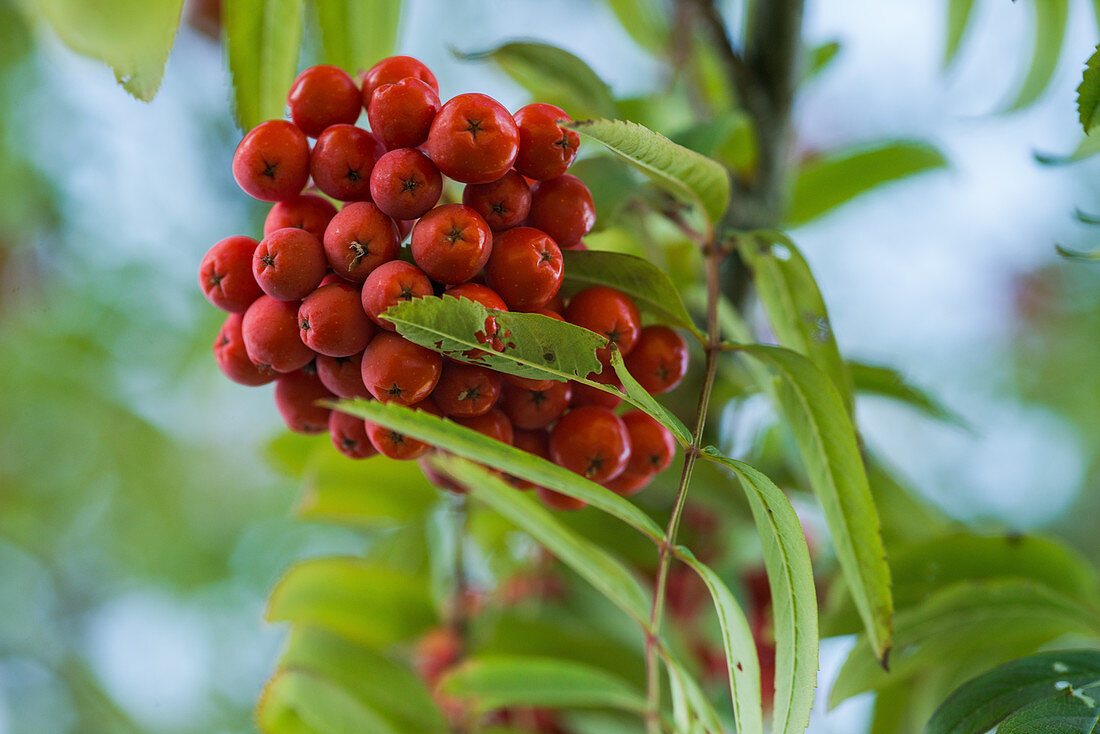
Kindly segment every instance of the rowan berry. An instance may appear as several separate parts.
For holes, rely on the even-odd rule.
[[[595,223],[595,209],[591,191],[578,177],[567,174],[536,183],[531,189],[531,204],[527,224],[543,231],[554,239],[561,247],[571,248],[580,243],[583,236],[590,232]]]
[[[564,264],[560,250],[552,239],[541,231],[528,227],[518,227],[498,234],[493,240],[492,251],[486,266],[485,273],[487,284],[499,293],[512,311],[534,311],[543,307],[559,290],[564,276]]]
[[[554,462],[595,482],[606,482],[619,475],[627,465],[630,453],[629,436],[624,422],[609,409],[595,406],[584,406],[569,411],[557,423],[551,433],[550,452]]]
[[[640,334],[640,316],[637,306],[628,296],[615,289],[605,286],[593,286],[580,292],[573,297],[563,314],[566,321],[581,326],[606,337],[610,344],[616,344],[620,352],[624,357],[630,353]],[[610,357],[610,350],[606,347],[598,350],[597,354],[602,363],[607,364]]]
[[[550,388],[540,391],[527,389],[510,384],[505,384],[502,395],[501,407],[516,427],[527,430],[545,428],[560,418],[569,407],[572,389],[568,383],[554,381]]]
[[[453,419],[455,423],[474,430],[492,439],[511,445],[513,440],[513,427],[507,416],[501,410],[493,408],[482,414],[470,417],[457,417]]]
[[[514,171],[509,171],[500,178],[492,182],[480,184],[469,184],[465,186],[462,199],[464,205],[474,209],[486,222],[494,232],[506,230],[521,224],[526,218],[529,212],[531,200],[530,189],[523,177]]]
[[[283,301],[296,301],[306,296],[317,287],[327,272],[327,263],[323,247],[319,241],[307,231],[295,228],[282,228],[264,237],[255,250],[252,261],[253,273],[256,281],[266,294]]]
[[[667,326],[655,325],[641,329],[639,337],[629,355],[624,358],[625,365],[638,383],[651,394],[661,394],[673,389],[680,383],[687,371],[689,359],[687,344],[677,332]]]
[[[278,373],[266,366],[257,365],[251,361],[245,348],[242,332],[242,315],[238,313],[229,313],[215,340],[213,348],[216,361],[223,374],[236,383],[248,386],[258,386],[269,383],[278,377]]]
[[[384,84],[375,89],[366,106],[371,130],[377,139],[390,149],[420,146],[427,140],[431,125],[441,106],[437,91],[419,78],[407,77],[393,83]]]
[[[549,104],[535,103],[526,106],[517,111],[513,117],[518,127],[520,139],[519,150],[514,166],[519,173],[532,179],[543,180],[554,178],[564,174],[576,157],[579,146],[579,136],[575,131],[561,127],[561,122],[571,122],[571,118],[560,108]]]
[[[414,77],[425,83],[438,94],[439,87],[436,78],[426,65],[413,57],[405,56],[393,56],[381,60],[363,75],[362,86],[362,104],[364,108],[368,107],[375,90],[384,84],[393,84],[409,77]]]
[[[242,319],[242,336],[248,356],[256,365],[267,366],[279,373],[288,373],[302,368],[314,358],[314,354],[300,339],[297,319],[298,303],[283,301],[264,295],[249,306]]]
[[[362,292],[362,304],[365,311],[375,324],[388,331],[395,331],[394,325],[380,315],[393,305],[417,298],[434,295],[433,287],[428,277],[417,266],[398,260],[391,260],[372,271],[364,284]]]
[[[670,431],[649,415],[639,410],[631,410],[621,416],[630,437],[631,452],[626,468],[619,476],[604,485],[622,496],[629,496],[644,488],[654,476],[668,467],[674,457],[676,448],[675,440]]]
[[[622,398],[615,394],[610,393],[580,382],[572,382],[573,392],[571,403],[572,407],[579,407],[587,405],[601,406],[613,410],[622,402]],[[621,382],[611,367],[608,365],[603,367],[600,373],[595,373],[588,375],[588,379],[603,384],[621,388]]]
[[[366,459],[379,453],[367,436],[365,421],[361,418],[344,413],[334,409],[329,416],[329,431],[332,442],[336,449],[346,456],[353,459]]]
[[[442,192],[442,176],[431,160],[416,148],[400,148],[387,153],[378,160],[371,175],[370,188],[372,199],[382,212],[396,220],[414,220],[428,213],[437,203]]]
[[[345,357],[331,357],[319,354],[316,359],[316,368],[318,376],[322,383],[328,389],[340,398],[349,399],[359,398],[364,399],[369,399],[373,397],[364,385],[362,378],[362,353]]]
[[[329,265],[337,275],[355,282],[363,282],[371,272],[381,264],[394,259],[398,254],[400,246],[396,227],[393,221],[379,210],[377,206],[369,202],[355,202],[347,205],[334,216],[325,231],[323,242],[325,254]]]
[[[333,283],[318,288],[306,297],[299,306],[298,319],[302,342],[315,352],[332,357],[345,357],[362,352],[374,335],[376,327],[364,310],[359,289],[346,283]]]
[[[316,138],[329,126],[337,124],[354,124],[358,118],[361,110],[360,90],[349,74],[338,67],[327,65],[319,65],[308,68],[300,73],[290,88],[287,99],[291,119],[307,136]]]
[[[494,406],[501,392],[501,381],[499,373],[484,367],[452,361],[448,361],[444,365],[438,382],[432,393],[432,398],[445,415],[456,418],[472,417],[484,414]]]
[[[335,396],[327,390],[318,378],[315,372],[300,369],[278,377],[275,386],[275,403],[287,426],[292,431],[305,434],[316,434],[328,429],[330,409],[316,404],[318,400],[333,399]]]
[[[447,204],[435,208],[419,219],[412,232],[410,250],[415,263],[433,280],[450,285],[464,283],[476,275],[484,266],[492,251],[492,232],[484,220],[472,209],[460,204]]]
[[[199,282],[205,297],[215,306],[225,311],[237,313],[245,311],[263,292],[252,271],[252,259],[258,244],[256,240],[245,236],[233,236],[221,240],[211,247],[202,260],[199,272]]]
[[[501,178],[511,167],[517,155],[519,144],[518,128],[508,111],[499,102],[483,94],[471,93],[456,96],[443,105],[433,121],[426,146],[429,154],[441,172],[454,180],[464,183],[487,183]]]
[[[326,128],[317,139],[311,154],[309,170],[315,185],[327,195],[343,201],[370,201],[370,177],[375,164],[386,149],[368,132],[353,125],[339,124]]]
[[[235,152],[233,160],[233,174],[237,182],[245,192],[257,199],[265,201],[278,201],[292,198],[300,194],[307,182],[310,174],[310,154],[308,141],[304,133],[292,123],[284,120],[271,120],[258,125],[245,135]]]
[[[392,459],[401,460],[414,460],[428,453],[432,447],[424,442],[383,426],[366,421],[365,425],[366,431],[372,445],[382,454]],[[439,409],[430,398],[426,398],[420,402],[409,407],[441,417]]]
[[[311,194],[303,194],[294,198],[276,203],[269,212],[264,223],[264,232],[265,236],[278,229],[293,227],[305,230],[321,241],[327,226],[338,210],[325,198]]]
[[[508,311],[507,305],[501,297],[489,287],[475,283],[467,282],[450,288],[445,291],[445,295],[457,298],[464,298],[479,303],[489,309]]]
[[[438,382],[442,368],[442,358],[440,354],[409,341],[398,335],[383,331],[373,338],[364,351],[362,363],[362,373],[364,384],[374,397],[382,402],[393,402],[403,405],[412,405],[428,397]]]

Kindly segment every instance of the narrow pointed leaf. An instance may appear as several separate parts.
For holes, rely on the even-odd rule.
[[[224,12],[227,54],[234,92],[236,117],[242,129],[248,130],[261,122],[282,117],[287,93],[296,73],[303,22],[303,0],[225,0]]]
[[[383,718],[345,690],[315,672],[293,669],[283,669],[267,683],[258,705],[256,718],[258,727],[263,734],[305,734],[310,731],[319,734],[360,734],[365,731],[374,734],[399,734]]]
[[[656,419],[671,431],[681,445],[686,446],[691,443],[691,434],[683,422],[662,405],[649,393],[642,387],[628,370],[618,349],[614,347],[611,351],[610,364],[622,384],[622,391],[631,403],[641,406],[643,410]]]
[[[1034,41],[1030,64],[1027,73],[1017,94],[1009,107],[1010,111],[1024,108],[1035,102],[1046,88],[1054,74],[1060,58],[1068,20],[1069,4],[1068,0],[1031,0],[1030,4],[1034,10],[1035,15],[1034,30]]]
[[[1100,133],[1083,136],[1075,149],[1068,154],[1056,154],[1037,151],[1033,153],[1034,158],[1041,164],[1055,166],[1072,164],[1090,158],[1100,152]]]
[[[961,43],[971,18],[975,0],[949,0],[947,7],[947,29],[946,42],[943,63],[944,68],[950,66],[961,47]]]
[[[1058,254],[1064,258],[1071,260],[1090,261],[1096,261],[1100,260],[1100,249],[1086,252],[1072,250],[1065,248],[1060,245],[1055,245]]]
[[[890,398],[909,405],[932,418],[960,426],[965,426],[966,422],[962,417],[947,408],[921,388],[909,383],[902,374],[893,368],[859,362],[849,362],[848,366],[856,393]]]
[[[354,76],[372,66],[381,59],[394,54],[402,10],[402,0],[315,0],[322,42],[324,63],[338,66]]]

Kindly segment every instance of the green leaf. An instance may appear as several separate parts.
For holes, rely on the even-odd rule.
[[[949,67],[956,57],[973,12],[974,0],[949,0],[947,8],[947,32],[943,63],[944,68]]]
[[[1035,702],[1014,713],[1004,721],[998,729],[998,734],[1045,734],[1055,732],[1059,734],[1094,734],[1100,726],[1100,707],[1097,703],[1098,683],[1087,691],[1067,690],[1058,696]]]
[[[324,520],[362,527],[384,527],[423,519],[438,500],[439,495],[414,462],[396,461],[383,456],[376,456],[364,461],[349,461],[326,444],[323,451],[313,457],[302,473],[306,490],[297,508],[299,516],[313,520]]]
[[[39,0],[35,5],[63,42],[76,52],[104,62],[113,69],[116,79],[131,95],[143,101],[151,101],[159,89],[165,65],[173,44],[180,18],[183,0],[115,0],[105,3],[82,0]]]
[[[680,688],[689,712],[697,723],[695,729],[689,729],[692,733],[699,732],[717,732],[722,731],[723,727],[711,702],[694,678],[686,671],[684,665],[667,652],[662,653],[669,675],[671,685],[675,685]]]
[[[727,172],[719,163],[671,141],[664,136],[636,123],[621,120],[595,119],[575,122],[568,126],[582,135],[601,143],[613,152],[637,167],[659,185],[667,189],[674,195],[700,207],[712,223],[719,221],[728,206],[730,195],[730,182]]]
[[[462,53],[454,50],[456,58],[473,61],[491,60],[540,102],[557,105],[573,118],[602,117],[614,114],[615,104],[610,88],[584,61],[568,51],[548,44],[533,42],[511,42],[483,52]]]
[[[672,137],[675,142],[699,153],[717,160],[743,176],[748,176],[758,160],[758,149],[755,131],[750,116],[742,110],[734,109],[720,114],[712,120],[707,120],[693,124]]]
[[[1100,249],[1087,252],[1071,250],[1063,247],[1060,245],[1056,245],[1056,250],[1061,257],[1072,260],[1091,261],[1096,261],[1100,260]]]
[[[927,143],[915,141],[887,141],[838,150],[808,162],[799,169],[795,182],[790,205],[785,217],[786,225],[797,226],[812,220],[865,192],[885,183],[898,180],[928,170],[946,167],[947,161],[939,150]]]
[[[277,584],[269,599],[266,617],[271,622],[287,621],[318,626],[340,634],[355,642],[370,646],[383,645],[412,638],[435,622],[435,614],[426,579],[359,558],[332,557],[306,561],[292,567]]]
[[[922,389],[908,382],[902,374],[893,368],[865,363],[850,361],[848,367],[856,392],[890,398],[911,406],[932,418],[959,426],[966,426],[965,419],[948,409]]]
[[[808,724],[813,701],[818,667],[818,625],[816,592],[808,546],[799,519],[787,497],[768,477],[746,463],[723,456],[714,447],[706,447],[702,456],[725,467],[738,476],[747,496],[764,550],[765,565],[772,596],[773,627],[776,643],[775,689],[773,711],[773,731],[777,734],[803,732]]]
[[[1064,40],[1068,17],[1068,0],[1030,0],[1035,12],[1034,44],[1030,65],[1025,78],[1015,98],[1009,106],[1009,111],[1021,109],[1028,106],[1038,99],[1049,83],[1057,67]]]
[[[303,21],[303,0],[225,0],[224,13],[228,62],[235,95],[235,112],[242,129],[247,130],[266,120],[282,118],[287,94],[296,72]]]
[[[669,34],[667,18],[659,0],[605,0],[620,24],[640,47],[654,54],[662,54],[667,50]]]
[[[1077,103],[1080,121],[1086,134],[1090,133],[1100,122],[1100,79],[1100,45],[1088,60],[1086,66],[1081,83],[1077,88]]]
[[[803,76],[803,82],[807,81],[815,77],[825,69],[836,57],[841,49],[841,45],[839,41],[834,40],[815,46],[809,51],[805,69]]]
[[[617,347],[611,348],[610,365],[621,383],[623,393],[629,402],[640,407],[644,411],[668,428],[681,445],[686,446],[691,443],[691,434],[683,422],[662,405],[648,392],[642,387],[628,370]]]
[[[339,66],[354,76],[360,72],[368,69],[381,59],[394,54],[402,11],[402,0],[315,0],[322,43],[324,63]]]
[[[942,703],[928,723],[927,734],[984,734],[995,727],[1008,716],[1034,703],[1047,699],[1067,697],[1070,689],[1077,690],[1100,683],[1100,652],[1089,650],[1049,652],[1018,659],[1002,665],[964,684]],[[1100,710],[1094,710],[1095,716]]]
[[[315,673],[303,670],[284,669],[278,672],[266,685],[257,708],[257,726],[263,734],[361,734],[366,731],[375,734],[399,734],[382,717],[341,688]]]

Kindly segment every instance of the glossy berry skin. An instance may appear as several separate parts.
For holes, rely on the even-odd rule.
[[[199,274],[200,287],[208,301],[222,310],[233,313],[241,313],[263,293],[252,272],[252,259],[258,244],[256,240],[245,236],[232,236],[219,241],[206,253],[200,265]]]
[[[311,349],[320,354],[332,357],[346,357],[362,352],[376,332],[376,326],[363,310],[360,289],[345,283],[334,283],[320,287],[309,294],[301,303],[298,313],[299,328],[302,341]]]
[[[443,185],[442,176],[431,160],[416,148],[400,148],[387,153],[378,160],[371,175],[370,187],[372,199],[382,212],[396,220],[414,220],[428,213],[439,201]]]
[[[672,461],[676,450],[675,440],[670,431],[649,415],[639,410],[631,410],[621,416],[630,437],[631,450],[630,458],[624,471],[618,477],[605,484],[608,488],[623,496],[632,495],[646,486],[654,476],[667,468]]]
[[[536,492],[541,501],[550,508],[565,511],[575,511],[583,508],[588,504],[583,500],[577,499],[544,487],[536,487]]]
[[[474,430],[492,439],[511,445],[513,440],[513,426],[505,414],[498,409],[494,408],[481,415],[463,418],[454,418],[455,423]]]
[[[329,431],[332,442],[335,448],[347,457],[354,459],[364,459],[376,455],[378,451],[369,440],[364,420],[339,411],[333,410],[330,415],[329,422]]]
[[[371,443],[379,453],[396,460],[415,460],[428,453],[432,447],[428,444],[385,427],[369,422],[365,422],[366,431]],[[428,398],[411,407],[439,416],[440,412],[431,399]]]
[[[287,102],[292,121],[309,137],[317,138],[327,127],[337,124],[354,124],[358,118],[361,110],[360,91],[351,76],[336,66],[318,65],[306,69],[296,78],[288,93]]]
[[[543,307],[559,290],[564,276],[564,262],[560,250],[552,239],[540,231],[529,227],[517,227],[498,234],[494,239],[491,254],[485,269],[486,283],[497,291],[513,311],[534,311]]]
[[[252,362],[245,348],[242,332],[242,314],[230,313],[223,324],[215,340],[213,348],[215,359],[222,373],[232,381],[245,386],[260,386],[273,381],[278,377],[278,373],[268,367],[262,367]]]
[[[507,305],[501,297],[489,287],[476,283],[468,282],[450,288],[443,294],[457,298],[464,298],[479,303],[489,309],[508,311]]]
[[[327,226],[338,211],[326,198],[311,194],[303,194],[294,198],[276,203],[269,212],[264,223],[264,232],[265,236],[279,229],[293,227],[305,230],[321,241]]]
[[[595,207],[591,192],[579,178],[568,174],[536,183],[531,190],[532,198],[527,224],[545,232],[564,248],[572,248],[581,243],[581,238],[590,232],[595,223]]]
[[[563,315],[566,321],[581,326],[606,337],[610,343],[616,344],[624,357],[630,353],[640,335],[640,314],[637,307],[629,297],[617,290],[604,286],[593,286],[578,293],[571,300]],[[609,348],[601,348],[597,353],[601,361],[606,365],[610,357]]]
[[[543,429],[533,430],[526,430],[518,427],[513,423],[513,446],[543,459],[549,459],[549,432]],[[531,482],[511,475],[506,475],[506,480],[514,487],[521,490],[529,490],[538,486]]]
[[[486,222],[495,233],[520,225],[529,214],[531,200],[530,189],[523,177],[514,171],[508,171],[500,179],[487,183],[466,185],[463,192],[463,204],[475,210]]]
[[[613,409],[620,405],[623,399],[618,396],[579,382],[572,382],[573,390],[571,402],[572,407],[592,405]],[[596,382],[621,388],[621,383],[613,369],[609,365],[604,367],[600,373],[591,374],[587,377]]]
[[[428,397],[438,382],[442,369],[442,357],[437,353],[409,341],[398,335],[383,331],[373,339],[364,351],[362,365],[363,382],[372,395],[381,402],[392,402],[402,405],[412,405]]]
[[[288,373],[303,367],[313,360],[314,354],[300,339],[297,319],[298,303],[276,300],[270,296],[264,295],[257,299],[245,312],[242,322],[242,336],[248,356],[255,364],[267,366],[279,373]]]
[[[340,398],[351,399],[356,398],[369,399],[373,397],[363,384],[362,377],[362,353],[344,357],[330,357],[323,355],[318,355],[316,359],[316,370],[319,378],[325,387]]]
[[[328,127],[317,139],[310,157],[310,173],[317,188],[332,197],[344,201],[365,201],[370,199],[370,178],[374,165],[385,151],[383,146],[368,132],[353,125],[341,124]]]
[[[354,282],[363,282],[374,269],[397,256],[400,245],[396,225],[371,202],[356,202],[347,205],[333,217],[325,231],[323,245],[328,264],[337,275]]]
[[[483,219],[472,209],[460,204],[447,204],[435,208],[419,219],[412,232],[410,248],[413,260],[431,279],[449,285],[464,283],[474,277],[484,266],[491,253],[492,245],[492,232]]]
[[[643,328],[630,354],[625,357],[624,362],[631,374],[648,393],[655,394],[665,393],[679,385],[687,371],[689,360],[687,344],[677,332],[667,326],[656,325]]]
[[[335,398],[322,384],[314,372],[301,369],[281,376],[276,381],[274,397],[276,405],[287,426],[291,431],[304,434],[318,434],[328,429],[330,409],[314,404],[320,400]]]
[[[619,475],[626,467],[630,454],[630,442],[626,427],[622,420],[609,409],[593,406],[584,406],[572,410],[560,419],[551,432],[550,453],[554,462],[595,482],[606,482]]]
[[[233,173],[236,181],[245,192],[257,199],[272,202],[290,199],[300,194],[307,182],[310,174],[310,154],[308,141],[304,133],[292,123],[282,120],[272,120],[260,124],[247,133],[235,151],[233,162]]]
[[[408,77],[414,77],[425,83],[437,94],[439,89],[436,78],[426,65],[411,56],[391,56],[380,61],[364,74],[361,85],[362,91],[362,104],[364,108],[368,107],[375,90],[383,84],[394,84]]]
[[[326,275],[328,265],[322,245],[315,237],[305,230],[294,228],[283,228],[266,235],[256,248],[252,262],[254,276],[261,289],[269,296],[285,301],[295,301],[303,298],[315,289]]]
[[[571,121],[570,117],[560,108],[549,104],[536,103],[527,105],[516,112],[514,116],[520,135],[520,145],[514,168],[522,175],[532,179],[545,180],[561,176],[575,160],[579,146],[579,135],[574,131],[561,127],[559,121]]]
[[[548,389],[540,391],[531,390],[505,383],[501,401],[501,408],[517,428],[528,430],[545,428],[561,417],[569,407],[572,390],[569,384],[555,381]]]
[[[519,149],[519,131],[510,114],[499,102],[483,94],[471,93],[456,96],[443,105],[433,121],[426,146],[429,155],[443,174],[462,183],[488,183],[500,178],[511,168]]]
[[[434,295],[433,287],[428,277],[417,266],[398,260],[393,260],[381,265],[368,276],[363,288],[361,300],[364,310],[375,324],[388,331],[395,331],[394,324],[380,316],[391,306],[417,298]]]
[[[501,382],[500,373],[479,366],[451,361],[444,364],[440,378],[432,394],[432,399],[445,415],[456,418],[474,417],[488,412],[496,403],[501,391]]]
[[[419,146],[427,140],[431,125],[441,106],[437,91],[419,78],[408,77],[391,84],[385,84],[375,89],[366,106],[371,130],[377,139],[389,150]]]

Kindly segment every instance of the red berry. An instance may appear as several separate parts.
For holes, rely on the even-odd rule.
[[[346,205],[332,220],[324,232],[323,244],[328,263],[335,273],[353,282],[363,282],[371,272],[381,264],[394,259],[398,254],[400,245],[396,227],[393,221],[379,210],[377,206],[369,202],[357,202]]]
[[[419,146],[427,140],[431,125],[441,106],[437,91],[419,78],[407,77],[394,83],[384,84],[374,90],[366,104],[371,131],[388,149]]]
[[[544,459],[549,459],[549,432],[543,429],[533,430],[527,430],[514,426],[512,446]],[[535,488],[536,484],[507,474],[506,478],[508,482],[518,489],[523,490],[529,490]]]
[[[649,415],[639,410],[631,410],[621,416],[630,437],[631,450],[630,458],[624,471],[617,477],[606,484],[612,491],[625,496],[635,493],[646,486],[656,474],[667,468],[675,455],[676,447],[675,440],[670,431]]]
[[[629,355],[625,356],[625,363],[632,376],[651,394],[665,393],[674,388],[680,383],[687,371],[689,358],[687,344],[677,332],[667,326],[655,325],[641,329],[638,339]]]
[[[360,91],[351,76],[336,66],[318,65],[306,69],[296,78],[288,93],[287,102],[292,120],[307,136],[316,138],[329,126],[337,124],[354,124],[359,116],[361,104]]]
[[[570,122],[571,118],[560,108],[549,104],[536,103],[527,105],[516,112],[514,118],[519,131],[520,141],[519,150],[514,166],[519,173],[532,179],[543,180],[554,178],[564,174],[576,157],[579,146],[579,135],[574,131],[561,127],[560,121]]]
[[[309,194],[304,194],[275,204],[266,217],[264,227],[265,236],[278,229],[293,227],[305,230],[321,241],[327,226],[338,210],[328,200],[320,196]]]
[[[242,314],[231,313],[226,318],[215,340],[213,350],[217,364],[225,376],[236,383],[248,386],[257,386],[269,383],[278,377],[278,373],[268,367],[255,364],[250,359],[245,348],[242,332]]]
[[[368,132],[353,125],[339,124],[328,128],[318,137],[310,156],[310,173],[316,186],[331,197],[345,201],[370,201],[370,177],[374,166],[386,149]]]
[[[637,307],[629,297],[617,290],[604,286],[593,286],[578,293],[571,300],[563,315],[566,321],[581,326],[606,337],[610,343],[615,343],[624,357],[630,353],[640,334],[640,315]],[[606,365],[610,357],[609,348],[601,348],[597,353],[601,361]]]
[[[609,409],[593,406],[585,406],[572,410],[559,420],[551,433],[550,450],[554,462],[595,482],[604,482],[614,478],[626,467],[630,453],[629,436],[624,422]]]
[[[563,247],[572,248],[591,230],[595,223],[595,209],[591,191],[578,177],[567,174],[536,183],[531,189],[532,199],[527,224],[545,232]]]
[[[278,372],[287,373],[302,368],[314,358],[314,354],[300,339],[297,321],[298,303],[281,301],[265,295],[257,299],[245,312],[242,322],[242,335],[249,358],[258,365],[265,365]]]
[[[566,511],[573,511],[581,509],[588,504],[584,501],[540,486],[535,488],[537,495],[544,504],[554,509]]]
[[[307,182],[310,174],[310,154],[306,135],[292,123],[282,120],[272,120],[260,124],[245,135],[235,152],[233,162],[233,173],[237,182],[245,192],[257,199],[265,201],[278,201],[292,198],[300,194]]]
[[[483,267],[491,254],[492,242],[492,233],[485,221],[471,208],[458,204],[447,204],[435,208],[419,219],[412,232],[410,249],[414,261],[433,280],[446,284],[461,284],[473,278]]]
[[[431,450],[431,445],[377,424],[369,422],[364,423],[371,444],[382,454],[392,459],[401,460],[411,460],[419,458]],[[442,414],[429,397],[412,407],[438,416]]]
[[[319,354],[316,360],[316,368],[318,376],[322,383],[328,389],[340,398],[351,399],[356,398],[369,399],[373,397],[363,384],[361,367],[362,359],[362,352],[348,357],[331,357]]]
[[[560,250],[552,239],[538,230],[528,227],[518,227],[498,234],[493,241],[492,252],[485,269],[486,283],[500,294],[512,311],[532,311],[542,308],[560,289],[564,272],[564,264]]]
[[[205,296],[215,306],[225,311],[239,313],[245,311],[263,292],[252,273],[252,259],[258,244],[253,238],[242,236],[232,236],[219,241],[206,253],[200,265],[199,282]]]
[[[345,283],[333,283],[319,288],[310,294],[302,301],[297,315],[302,341],[315,352],[332,357],[345,357],[362,352],[374,335],[376,327],[364,311],[359,288]]]
[[[486,286],[475,283],[468,282],[447,289],[444,294],[457,298],[464,298],[479,303],[489,309],[508,311],[507,305],[497,293]]]
[[[523,177],[514,171],[508,171],[501,179],[487,183],[466,185],[463,192],[463,204],[475,210],[487,223],[494,232],[506,230],[521,224],[527,216],[530,208],[531,199],[529,187]]]
[[[488,412],[496,403],[501,390],[500,374],[480,366],[451,361],[444,364],[440,378],[431,395],[436,404],[445,415],[457,418],[478,416]]]
[[[393,305],[417,298],[434,295],[433,287],[428,277],[414,265],[397,259],[383,264],[371,272],[363,286],[362,295],[362,304],[366,313],[378,326],[389,331],[395,331],[394,325],[380,315]]]
[[[381,332],[372,340],[364,352],[362,364],[362,373],[364,384],[374,397],[382,402],[393,402],[403,405],[412,405],[428,397],[438,382],[442,367],[442,357],[437,353],[411,342],[396,334]]]
[[[296,301],[306,296],[317,287],[325,276],[327,269],[327,263],[323,247],[315,237],[305,230],[294,228],[283,228],[265,236],[256,249],[252,260],[253,272],[256,281],[266,294],[283,301]]]
[[[329,431],[332,442],[337,450],[352,459],[366,459],[379,453],[370,441],[367,435],[365,423],[363,419],[333,409],[330,415],[329,424]]]
[[[417,219],[431,210],[437,203],[442,192],[442,176],[431,160],[416,148],[400,148],[387,153],[378,160],[371,175],[370,185],[371,197],[382,212],[396,220],[408,220]]]
[[[316,404],[320,400],[335,398],[322,384],[315,373],[301,369],[278,377],[275,387],[275,399],[276,405],[288,428],[292,431],[305,434],[314,434],[322,432],[328,428],[330,409]]]
[[[554,381],[548,389],[540,391],[526,389],[510,384],[504,386],[501,407],[516,427],[527,430],[545,428],[561,417],[569,406],[572,389],[568,383]]]
[[[455,423],[472,429],[492,439],[511,445],[513,438],[513,427],[506,415],[498,409],[492,409],[487,412],[477,416],[453,419]]]
[[[425,83],[438,94],[438,83],[433,73],[421,62],[413,57],[405,56],[391,56],[380,61],[364,74],[362,82],[362,103],[364,107],[368,107],[374,91],[384,84],[394,84],[408,77],[414,77]]]
[[[573,382],[573,393],[571,403],[572,407],[579,407],[587,405],[594,405],[614,409],[622,402],[622,398],[618,396],[579,382]],[[607,385],[621,387],[621,383],[613,369],[609,365],[603,367],[600,373],[589,374],[588,379]]]
[[[517,155],[519,143],[518,129],[510,114],[501,104],[487,95],[471,93],[456,96],[443,105],[432,124],[427,143],[428,153],[441,172],[454,180],[464,183],[487,183],[499,179],[509,170]]]

